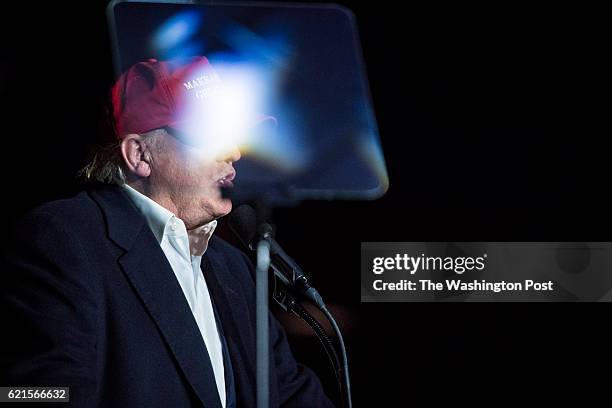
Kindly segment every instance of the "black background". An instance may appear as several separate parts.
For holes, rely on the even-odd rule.
[[[458,402],[487,402],[487,394],[524,400],[531,391],[544,398],[574,394],[586,397],[599,389],[597,369],[607,369],[610,361],[609,306],[605,304],[360,304],[359,254],[361,241],[611,241],[609,165],[609,86],[604,63],[610,47],[603,44],[603,11],[585,6],[581,8],[511,3],[503,5],[370,2],[344,2],[357,16],[378,123],[390,178],[389,192],[380,200],[369,202],[309,202],[273,212],[279,242],[312,276],[346,331],[356,406],[408,406],[421,397],[433,404],[445,397]],[[113,76],[104,1],[84,1],[72,3],[30,2],[3,6],[1,82],[3,206],[8,222],[39,203],[73,194],[81,187],[74,174],[84,163],[88,147],[97,133],[99,116]],[[294,320],[286,319],[297,357],[318,370],[331,394],[334,387],[314,338],[303,336]]]

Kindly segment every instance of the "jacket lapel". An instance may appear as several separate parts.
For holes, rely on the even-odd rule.
[[[105,213],[108,225],[109,237],[126,251],[118,261],[124,272],[167,343],[185,376],[200,400],[208,408],[218,408],[222,406],[220,401],[212,367],[205,344],[180,286],[164,254],[142,216],[120,189],[115,186],[105,186],[89,193],[97,201]]]
[[[206,275],[207,284],[218,309],[221,323],[228,347],[235,377],[235,383],[237,406],[244,407],[254,407],[256,399],[254,374],[255,370],[255,339],[248,323],[248,312],[244,297],[239,294],[234,288],[240,288],[240,283],[228,269],[223,259],[223,255],[214,244],[216,238],[212,237],[211,244],[202,260],[202,269]],[[246,322],[241,327],[238,322]]]

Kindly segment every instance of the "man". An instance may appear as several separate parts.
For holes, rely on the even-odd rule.
[[[69,386],[71,403],[76,406],[175,407],[250,407],[255,405],[255,297],[252,267],[245,255],[214,235],[217,219],[230,213],[232,202],[221,195],[220,187],[231,187],[235,174],[233,163],[241,158],[236,145],[194,132],[198,121],[215,119],[206,115],[214,105],[219,79],[204,56],[182,61],[148,61],[135,64],[118,79],[111,92],[115,141],[98,153],[84,171],[88,177],[102,182],[70,199],[48,203],[28,215],[18,224],[12,244],[7,250],[8,268],[2,272],[2,308],[7,336],[1,359],[3,377],[0,386]],[[295,363],[281,326],[271,317],[270,341],[271,355],[270,401],[272,406],[312,407],[331,406],[313,372]]]

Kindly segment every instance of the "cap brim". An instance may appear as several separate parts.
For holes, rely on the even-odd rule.
[[[201,145],[196,141],[201,140],[201,135],[193,135],[192,133],[198,126],[191,121],[179,121],[167,125],[167,126],[173,135],[186,144],[196,146]],[[256,119],[251,124],[247,125],[244,129],[245,132],[256,132],[266,126],[271,126],[275,129],[278,124],[277,118],[271,115],[258,115]]]

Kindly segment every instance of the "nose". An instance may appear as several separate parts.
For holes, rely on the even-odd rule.
[[[241,155],[240,151],[237,146],[232,146],[226,150],[222,153],[218,159],[218,161],[233,162],[240,160],[241,156]]]

